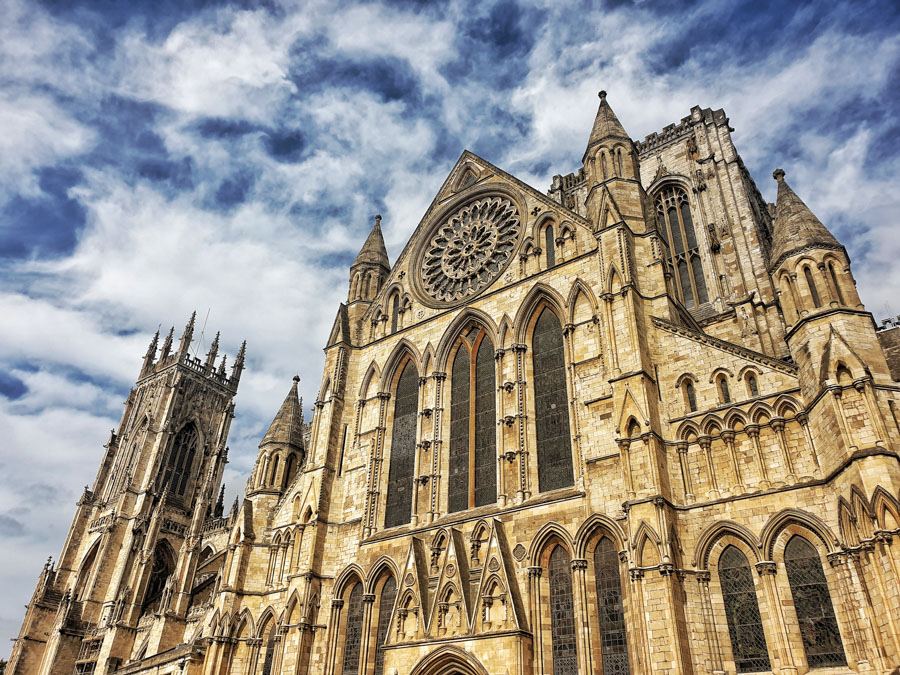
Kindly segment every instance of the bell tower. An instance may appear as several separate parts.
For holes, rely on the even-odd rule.
[[[123,663],[139,648],[154,653],[176,646],[183,634],[203,523],[212,512],[227,459],[226,443],[245,357],[245,342],[228,372],[225,355],[220,357],[218,333],[204,359],[192,354],[196,316],[194,312],[173,352],[174,327],[159,347],[159,332],[151,340],[135,387],[131,389],[119,427],[110,433],[94,483],[85,489],[56,567],[48,563],[42,572],[10,660],[10,673],[94,672],[92,665]]]

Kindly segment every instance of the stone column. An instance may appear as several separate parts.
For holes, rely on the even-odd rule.
[[[362,631],[360,649],[360,663],[363,669],[363,672],[367,672],[371,647],[371,624],[373,611],[376,595],[371,593],[365,593],[362,598],[363,604]]]
[[[586,673],[593,673],[592,663],[591,641],[588,600],[586,579],[587,559],[576,558],[571,560],[576,620],[576,625],[579,672]]]
[[[786,480],[787,484],[796,482],[796,475],[787,442],[784,435],[785,423],[784,419],[776,418],[771,421],[772,426],[776,433],[785,463],[785,467],[788,473]]]
[[[848,662],[855,662],[859,670],[871,670],[869,663],[863,651],[864,638],[862,638],[856,608],[852,594],[848,587],[846,567],[846,552],[838,551],[828,555],[827,559],[835,574],[840,610],[835,606],[836,615],[839,610],[844,618],[845,625],[850,627],[850,640],[843,640],[845,650],[848,657]],[[834,597],[831,601],[834,605]]]
[[[712,456],[711,449],[712,439],[706,435],[698,439],[698,442],[705,455],[711,488],[707,493],[707,497],[714,499],[718,498],[720,494],[718,487]]]
[[[542,566],[528,566],[531,625],[533,640],[534,675],[545,675],[542,634],[542,625],[541,578],[543,570]]]
[[[332,603],[328,626],[324,671],[325,675],[334,675],[335,662],[340,633],[342,610],[344,603],[343,599],[339,598],[333,598]]]
[[[768,471],[759,440],[759,425],[748,425],[745,429],[753,444],[755,450],[760,471],[761,480],[758,486],[759,489],[764,490],[772,486],[768,476]]]
[[[819,462],[812,435],[809,429],[809,420],[808,415],[804,412],[796,414],[796,419],[803,429],[807,447],[813,459],[816,469],[821,468]]]
[[[775,577],[777,570],[777,564],[772,561],[761,561],[755,565],[765,596],[770,615],[773,619],[775,626],[775,653],[776,659],[780,666],[780,672],[793,675],[799,671],[794,664],[793,656],[787,632],[783,608],[778,596],[778,592]]]
[[[713,613],[709,588],[710,574],[707,570],[702,570],[697,573],[697,578],[701,602],[701,607],[706,635],[706,643],[709,651],[710,667],[713,675],[724,675],[722,654],[718,639],[715,619]]]
[[[633,477],[630,460],[630,439],[619,439],[617,442],[620,452],[620,459],[623,473],[623,477],[628,491],[628,498],[633,499],[637,496],[634,488]]]
[[[679,458],[679,462],[683,483],[685,494],[685,498],[688,503],[693,502],[695,498],[690,474],[690,470],[688,458],[688,444],[685,442],[680,442],[676,445]]]
[[[722,430],[721,435],[727,446],[732,461],[735,478],[735,484],[732,489],[733,494],[743,494],[745,490],[741,474],[739,462],[736,451],[734,442],[736,433],[732,430]]]

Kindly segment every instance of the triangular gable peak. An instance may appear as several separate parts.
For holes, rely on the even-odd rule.
[[[842,365],[849,369],[854,379],[861,377],[867,372],[864,362],[849,345],[840,333],[832,326],[830,330],[828,340],[823,350],[820,364],[819,377],[820,386],[824,387],[829,379],[836,384],[838,380],[837,371],[838,366]]]
[[[428,586],[428,563],[426,558],[424,545],[421,539],[413,537],[411,541],[407,556],[398,584],[395,618],[390,636],[394,642],[402,642],[421,638],[425,636],[425,625],[430,614],[431,602]]]
[[[526,212],[520,214],[522,234],[519,238],[518,246],[531,234],[532,224],[551,215],[560,223],[566,221],[589,236],[588,242],[595,242],[590,222],[526,183],[503,171],[486,160],[467,150],[461,155],[417,225],[395,263],[386,282],[362,317],[363,325],[367,325],[378,312],[389,313],[388,297],[400,285],[408,291],[411,287],[411,277],[415,272],[412,262],[422,238],[426,236],[434,223],[435,217],[441,210],[459,202],[461,206],[469,192],[473,197],[481,192],[490,193],[493,189],[515,195]],[[513,251],[513,259],[519,251]],[[492,285],[501,280],[495,279]]]
[[[458,530],[451,529],[449,541],[438,578],[431,615],[428,625],[428,634],[433,637],[445,637],[468,634],[470,629],[469,619],[471,615],[471,594],[467,553],[461,534]]]
[[[526,628],[525,610],[516,578],[515,569],[501,521],[494,519],[486,548],[482,549],[481,554],[484,562],[477,591],[473,604],[472,626],[477,633],[492,631]]]

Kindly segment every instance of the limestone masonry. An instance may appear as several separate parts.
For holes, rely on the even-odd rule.
[[[379,216],[350,271],[347,302],[338,306],[312,420],[304,422],[295,380],[260,447],[246,490],[226,514],[220,486],[245,349],[227,369],[216,339],[205,361],[190,356],[194,318],[180,338],[154,336],[92,486],[81,497],[61,556],[42,570],[8,666],[8,673],[439,675],[806,673],[890,672],[900,664],[900,383],[900,327],[879,330],[857,294],[847,252],[776,171],[777,205],[766,204],[734,147],[725,111],[693,108],[688,116],[639,142],[630,140],[603,93],[581,165],[541,193],[470,152],[464,151],[393,266],[385,250]]]

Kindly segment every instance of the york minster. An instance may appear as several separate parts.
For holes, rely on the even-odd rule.
[[[117,429],[105,441],[97,474],[80,499],[61,553],[41,570],[6,672],[18,675],[45,674],[580,675],[748,673],[886,673],[900,665],[900,385],[900,328],[878,326],[857,292],[847,251],[790,187],[790,176],[776,169],[777,203],[767,205],[733,143],[725,111],[693,106],[685,117],[638,142],[631,139],[602,91],[582,158],[573,157],[545,190],[529,186],[483,158],[463,151],[396,261],[389,261],[379,215],[348,272],[346,301],[336,308],[313,414],[305,420],[293,372],[284,373],[285,399],[259,444],[258,459],[239,499],[224,504],[221,485],[237,391],[252,343],[226,359],[215,340],[204,359],[191,354],[197,323],[152,337]]]

